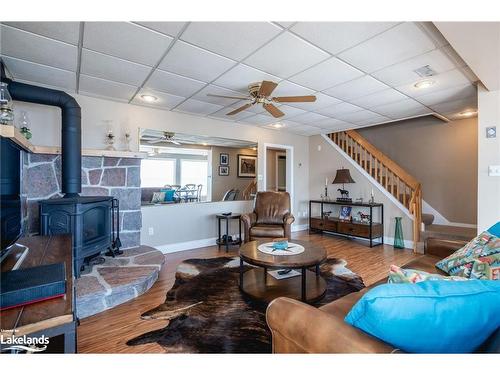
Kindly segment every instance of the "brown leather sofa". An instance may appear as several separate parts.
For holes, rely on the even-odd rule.
[[[259,239],[285,237],[290,239],[291,231],[291,225],[295,219],[290,210],[290,196],[288,192],[279,192],[268,191],[264,192],[259,192],[256,194],[253,212],[241,215],[241,219],[244,225],[245,242]]]
[[[352,293],[319,308],[319,309],[295,300],[283,297],[275,299],[268,307],[266,315],[268,325],[272,332],[272,345],[274,353],[392,353],[399,352],[398,349],[344,322],[344,318],[358,300],[367,292],[377,285],[385,283],[387,279],[385,278],[357,293]],[[406,264],[406,268],[418,269],[433,273],[443,273],[434,266],[437,261],[449,255],[463,246],[467,242],[428,238],[426,242],[426,254]],[[499,352],[500,330],[496,331],[483,345],[478,352]]]

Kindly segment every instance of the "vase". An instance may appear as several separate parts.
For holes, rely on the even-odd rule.
[[[395,220],[395,227],[394,244],[394,248],[403,249],[404,247],[404,241],[402,227],[402,217],[396,217]]]

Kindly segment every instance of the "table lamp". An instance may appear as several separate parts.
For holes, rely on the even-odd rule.
[[[342,184],[342,189],[337,190],[341,193],[341,197],[336,199],[339,202],[343,202],[352,203],[352,199],[348,197],[350,196],[348,191],[344,189],[344,184],[349,183],[355,183],[350,174],[350,170],[346,169],[343,168],[336,171],[336,175],[332,183],[333,184]]]

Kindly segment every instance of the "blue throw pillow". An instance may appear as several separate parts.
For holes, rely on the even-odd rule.
[[[500,281],[484,280],[471,280],[463,282],[441,281],[430,281],[413,284],[385,284],[374,288],[363,296],[353,307],[346,317],[345,322],[402,350],[412,353],[463,353],[474,352],[500,325]]]
[[[490,233],[496,236],[496,237],[500,237],[500,221],[499,221],[487,230]]]
[[[165,201],[169,202],[174,201],[174,196],[175,190],[173,189],[161,189],[161,192],[165,192],[165,197],[164,201]]]

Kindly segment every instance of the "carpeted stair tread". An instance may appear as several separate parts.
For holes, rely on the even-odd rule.
[[[469,241],[473,239],[477,234],[477,228],[471,228],[452,226],[433,224],[425,226],[425,230],[420,234],[422,235],[421,240],[423,241],[427,238],[438,238],[454,240],[458,240]]]

